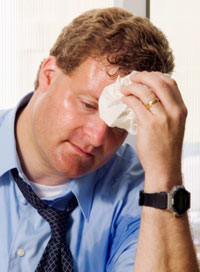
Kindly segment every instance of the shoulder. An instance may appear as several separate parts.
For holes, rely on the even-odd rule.
[[[96,189],[101,191],[104,195],[110,198],[113,198],[113,202],[118,201],[126,201],[126,200],[130,194],[133,195],[138,194],[138,191],[142,189],[143,185],[144,177],[144,172],[135,150],[128,144],[123,144],[119,149],[111,160],[103,167],[99,170],[97,175],[98,177],[97,187]]]
[[[116,154],[116,163],[117,161],[119,165],[118,167],[117,176],[119,176],[119,174],[124,175],[124,174],[127,175],[135,176],[133,175],[143,174],[143,169],[136,152],[129,144],[123,144],[118,150]]]
[[[9,114],[12,110],[13,109],[9,109],[5,110],[0,110],[0,127],[2,124],[6,119]]]
[[[142,178],[144,177],[144,173],[143,169],[136,152],[129,144],[123,144],[118,150],[111,160],[98,171],[98,176],[99,176],[105,179],[109,178],[110,183],[112,179],[114,183],[115,183],[120,180],[124,179],[129,180],[129,179],[134,180],[140,177]]]

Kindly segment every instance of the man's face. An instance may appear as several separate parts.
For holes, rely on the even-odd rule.
[[[121,129],[108,127],[99,116],[98,105],[98,99],[105,87],[115,81],[108,76],[106,65],[94,59],[89,58],[84,62],[70,75],[65,75],[58,67],[46,89],[39,89],[34,93],[32,112],[32,120],[33,142],[43,165],[55,173],[71,178],[78,177],[90,172],[100,167],[110,159],[123,142],[127,135],[125,131]]]

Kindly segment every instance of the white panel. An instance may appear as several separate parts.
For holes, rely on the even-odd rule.
[[[16,1],[0,1],[0,40],[1,38],[0,47],[0,55],[1,59],[0,68],[0,107],[10,104],[13,99],[16,99],[17,95],[15,88],[14,88],[18,81],[17,73],[18,69],[17,60],[17,54],[15,49],[17,37],[16,24],[17,11],[16,6]],[[13,86],[11,82],[16,82]]]
[[[176,68],[173,76],[178,82],[181,91],[189,111],[186,128],[185,142],[191,143],[200,142],[200,124],[199,120],[200,112],[200,75],[200,50],[200,43],[199,34],[200,18],[199,14],[200,8],[200,0],[189,0],[175,1],[171,0],[165,1],[155,0],[151,0],[151,20],[164,31],[174,52]]]
[[[133,13],[134,15],[139,16],[146,17],[146,0],[118,0],[114,0],[114,5],[125,9]]]

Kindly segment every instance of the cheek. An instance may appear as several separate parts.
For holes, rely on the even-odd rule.
[[[60,114],[58,114],[61,121],[61,122],[66,123],[70,126],[71,126],[76,122],[78,117],[78,113],[76,109],[76,107],[72,101],[71,101],[67,98],[66,98],[58,104],[57,112]]]
[[[78,115],[73,104],[66,98],[60,97],[46,96],[37,103],[34,109],[33,114],[34,123],[37,124],[37,129],[40,133],[45,135],[51,138],[56,137],[66,137],[70,130],[76,127],[77,120],[79,120]]]
[[[43,146],[51,145],[51,142],[55,142],[58,136],[59,134],[60,136],[60,131],[59,127],[61,127],[62,121],[59,117],[59,113],[56,106],[52,106],[52,103],[50,103],[50,99],[48,97],[44,97],[44,98],[37,102],[34,107],[32,114],[32,125],[36,140],[39,144],[39,146]]]

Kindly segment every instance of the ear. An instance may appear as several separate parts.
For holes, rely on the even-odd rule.
[[[45,90],[52,82],[57,75],[60,70],[61,72],[61,69],[57,66],[56,61],[56,57],[54,56],[49,56],[47,59],[46,58],[42,64],[39,74],[39,87],[41,90]]]

